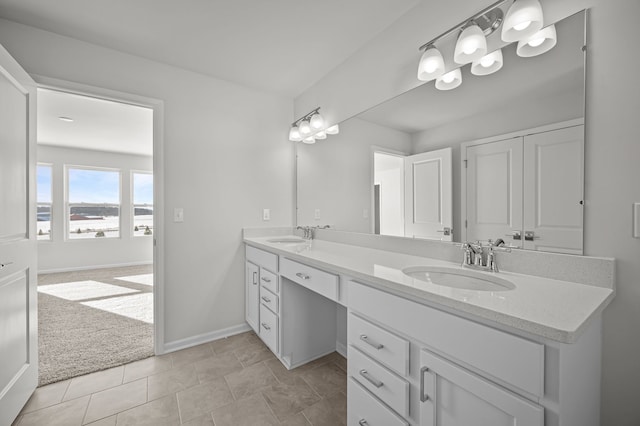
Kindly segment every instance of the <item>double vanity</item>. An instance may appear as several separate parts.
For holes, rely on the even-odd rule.
[[[483,272],[465,268],[450,260],[453,244],[442,245],[442,250],[429,250],[430,258],[390,250],[368,248],[358,237],[350,244],[323,239],[307,240],[284,230],[245,230],[246,258],[246,320],[287,368],[294,368],[336,350],[348,358],[348,425],[485,425],[552,426],[557,425],[596,426],[599,422],[601,342],[601,312],[613,297],[613,259],[591,259],[553,254],[531,254],[550,258],[541,260],[549,266],[566,259],[566,270],[576,269],[576,276],[584,276],[585,268],[594,268],[592,276],[601,276],[601,282],[588,284],[509,272]],[[581,265],[570,265],[572,258],[580,259]]]

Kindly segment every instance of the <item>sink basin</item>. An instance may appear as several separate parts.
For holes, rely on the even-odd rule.
[[[471,270],[442,267],[415,266],[403,269],[402,272],[411,277],[428,283],[455,288],[479,291],[506,291],[515,289],[515,285],[508,280]]]
[[[276,238],[268,239],[267,242],[271,243],[288,244],[301,243],[305,242],[305,240],[301,238],[293,237],[279,237],[281,238]]]

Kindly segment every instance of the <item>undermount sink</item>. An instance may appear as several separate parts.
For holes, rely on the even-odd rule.
[[[442,267],[417,266],[405,268],[401,272],[411,277],[428,283],[455,288],[479,291],[506,291],[515,289],[515,285],[508,280],[494,276],[470,270]]]
[[[305,242],[305,240],[301,238],[293,237],[279,237],[281,238],[276,238],[268,239],[267,242],[271,243],[284,244],[288,244],[301,243]]]

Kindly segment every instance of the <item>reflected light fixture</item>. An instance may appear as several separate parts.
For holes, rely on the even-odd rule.
[[[557,35],[555,25],[551,25],[544,28],[525,39],[518,42],[516,52],[519,57],[533,57],[544,53],[552,49],[557,43]]]
[[[312,144],[316,142],[316,140],[322,140],[327,138],[327,134],[337,134],[339,130],[338,125],[334,125],[328,128],[324,117],[319,113],[320,107],[318,107],[293,122],[289,131],[289,141],[302,142],[308,144]]]
[[[462,82],[462,77],[460,67],[451,71],[436,79],[435,86],[438,90],[451,90],[457,88]]]
[[[496,72],[502,68],[503,64],[503,60],[502,49],[497,50],[492,52],[473,62],[471,66],[471,72],[473,75],[482,76],[491,74]]]
[[[425,52],[423,53],[419,63],[417,78],[422,81],[430,81],[444,74],[445,66],[443,57],[440,51],[433,45],[429,45],[425,47]]]
[[[506,14],[504,23],[502,29],[501,37],[504,42],[513,42],[521,40],[530,36],[539,31],[543,26],[543,14],[541,5],[538,0],[516,0],[509,9]]]
[[[463,65],[479,59],[486,55],[487,51],[487,42],[484,33],[480,27],[472,21],[463,30],[460,34],[455,47],[454,58],[455,62]]]

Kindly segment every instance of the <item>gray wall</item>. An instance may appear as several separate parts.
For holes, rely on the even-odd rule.
[[[241,228],[263,226],[262,208],[271,208],[271,221],[265,224],[276,226],[290,226],[292,222],[293,174],[293,145],[287,139],[287,124],[293,121],[292,100],[249,89],[227,82],[0,19],[0,42],[29,73],[162,100],[164,104],[165,212],[165,344],[201,336],[220,330],[244,324],[244,262]],[[172,223],[174,207],[184,207],[184,223]]]
[[[640,3],[636,0],[566,0],[560,1],[542,0],[547,18],[552,21],[591,6],[589,52],[587,69],[586,162],[585,251],[587,255],[616,257],[617,261],[617,296],[604,313],[602,420],[603,426],[637,426],[640,422],[640,377],[638,328],[640,324],[640,239],[631,238],[631,203],[640,201],[640,168],[637,163],[640,158],[640,144],[637,137],[640,132],[640,100],[636,75],[640,62],[637,47],[640,30],[636,22],[640,12]],[[426,2],[416,7],[295,100],[296,112],[303,112],[316,105],[322,105],[323,111],[330,121],[339,122],[418,85],[415,75],[418,58],[417,47],[478,10],[478,2],[471,0],[459,0],[452,2]]]

